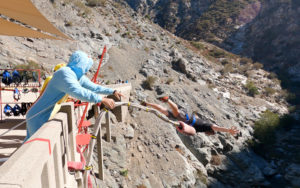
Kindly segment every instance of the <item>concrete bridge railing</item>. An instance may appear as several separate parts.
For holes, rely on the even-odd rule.
[[[0,167],[0,188],[61,188],[87,187],[81,172],[77,172],[74,174],[70,174],[68,170],[67,163],[69,161],[80,161],[80,157],[76,150],[76,142],[77,124],[79,116],[77,112],[84,111],[78,107],[74,113],[74,103],[65,103],[58,114],[51,120],[46,123],[26,142]],[[122,92],[126,97],[121,99],[122,102],[127,102],[129,99],[131,88],[131,84],[109,85],[108,86]],[[98,139],[97,138],[99,166],[99,176],[103,181],[103,167],[101,141],[102,136],[100,127]],[[112,111],[115,115],[118,121],[124,121],[128,111],[127,106],[119,106]],[[110,141],[109,113],[107,113],[105,124],[107,136],[107,141]],[[98,109],[96,111],[98,115]]]
[[[72,103],[63,104],[61,111],[51,120],[46,123],[31,137],[29,141],[21,146],[0,168],[0,187],[11,188],[19,187],[20,188],[39,188],[43,187],[47,188],[58,187],[56,188],[73,187],[80,187],[80,181],[76,181],[76,174],[72,175],[68,172],[67,161],[79,161],[76,156],[75,138],[76,130],[74,112],[74,108]]]

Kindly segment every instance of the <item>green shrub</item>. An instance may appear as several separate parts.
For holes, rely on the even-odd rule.
[[[221,61],[221,63],[223,66],[230,63],[228,59],[225,59]]]
[[[245,74],[249,69],[250,68],[246,65],[240,65],[238,68],[238,72],[241,74],[245,75]]]
[[[273,72],[269,73],[269,75],[267,77],[272,80],[272,79],[276,79],[277,77],[276,73]]]
[[[145,18],[151,20],[151,17],[149,15],[145,15]]]
[[[152,41],[157,41],[157,38],[156,37],[152,37],[151,40]]]
[[[152,90],[155,83],[157,79],[157,77],[152,76],[148,76],[147,78],[143,83],[144,87],[148,89]]]
[[[128,175],[128,169],[125,169],[120,171],[120,175],[123,175],[121,176],[127,177]]]
[[[92,7],[99,6],[105,6],[106,0],[87,0],[87,5]]]
[[[263,64],[257,62],[253,64],[253,68],[257,70],[260,69],[261,69],[263,68]]]
[[[210,35],[215,35],[220,38],[226,38],[223,33],[229,34],[235,31],[234,26],[235,22],[228,22],[229,19],[236,18],[240,14],[240,10],[247,5],[246,1],[220,0],[211,1],[210,5],[204,13],[199,18],[195,20],[193,25],[187,29],[190,31],[186,34],[191,38],[196,32],[198,37],[206,40],[208,39],[210,40],[214,38]]]
[[[193,41],[191,41],[190,44],[196,48],[200,50],[206,49],[205,48],[205,47],[202,43]]]
[[[221,71],[221,72],[223,75],[229,73],[233,71],[233,67],[231,63],[229,63],[225,65]]]
[[[265,91],[264,92],[266,96],[270,96],[274,94],[275,92],[276,94],[276,90],[270,87],[265,88]]]
[[[266,110],[266,111],[262,113],[260,119],[255,122],[254,129],[254,137],[258,139],[261,143],[267,144],[271,144],[275,142],[276,138],[275,137],[275,132],[276,128],[280,125],[280,120],[279,115],[268,110]]]
[[[259,94],[258,88],[255,86],[254,82],[250,81],[247,81],[247,85],[246,83],[245,88],[247,89],[248,95],[253,97],[258,94]]]
[[[209,55],[216,58],[224,58],[226,56],[226,52],[224,50],[220,50],[220,49],[215,48],[209,51]]]
[[[239,61],[241,65],[248,64],[252,64],[252,60],[249,58],[244,57],[239,60],[241,61]]]

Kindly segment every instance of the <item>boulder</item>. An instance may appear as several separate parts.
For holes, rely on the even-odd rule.
[[[187,68],[189,63],[185,58],[180,58],[174,61],[172,61],[172,63],[173,69],[181,72],[185,74],[189,73],[188,72]]]

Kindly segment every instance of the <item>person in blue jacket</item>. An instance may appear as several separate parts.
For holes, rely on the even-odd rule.
[[[103,87],[90,81],[90,79],[85,75],[93,65],[93,60],[89,58],[87,54],[81,51],[75,51],[70,57],[69,62],[67,66],[60,69],[54,73],[53,77],[46,88],[44,92],[31,107],[28,111],[26,116],[27,130],[27,135],[25,141],[31,137],[44,123],[48,121],[56,103],[68,95],[80,100],[95,103],[102,103],[109,108],[112,109],[115,107],[115,103],[113,99],[102,97],[97,94],[102,94],[109,95],[113,94],[119,99],[123,95],[117,91],[112,89]]]

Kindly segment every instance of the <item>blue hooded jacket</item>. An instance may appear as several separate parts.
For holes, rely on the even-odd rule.
[[[54,73],[53,77],[46,88],[44,92],[29,110],[26,115],[27,129],[27,135],[25,141],[29,138],[45,123],[49,120],[50,116],[55,104],[63,97],[67,94],[71,96],[80,100],[90,102],[97,103],[102,101],[102,97],[97,94],[104,94],[106,95],[113,94],[114,90],[112,89],[103,87],[92,82],[85,75],[93,65],[93,60],[88,57],[86,53],[80,51],[76,51],[70,56],[69,62],[67,66],[60,69]],[[40,112],[40,114],[35,117],[31,119],[29,118]]]

